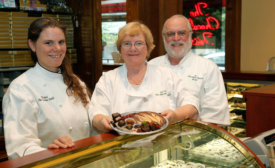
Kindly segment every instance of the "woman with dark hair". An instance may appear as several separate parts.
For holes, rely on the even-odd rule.
[[[31,56],[33,61],[36,65],[12,81],[3,99],[3,110],[5,122],[4,127],[6,148],[9,159],[23,156],[50,148],[65,148],[74,146],[73,141],[89,137],[91,129],[89,122],[88,112],[88,108],[90,100],[90,92],[86,86],[77,76],[73,74],[69,59],[66,55],[66,40],[65,42],[66,27],[54,19],[46,18],[42,18],[33,22],[30,26],[28,32],[28,44],[31,50]]]

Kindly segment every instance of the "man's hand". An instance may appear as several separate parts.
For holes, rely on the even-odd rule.
[[[55,148],[62,148],[73,147],[74,145],[74,144],[71,139],[67,136],[60,136],[59,138],[53,141],[53,143],[48,145],[48,149]]]

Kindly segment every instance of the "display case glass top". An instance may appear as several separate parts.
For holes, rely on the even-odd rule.
[[[25,167],[79,167],[83,168],[90,167],[100,167],[109,168],[119,167],[123,168],[130,167],[142,167],[146,168],[163,167],[169,165],[172,167],[178,166],[187,167],[199,167],[203,168],[212,167],[263,167],[262,163],[259,160],[245,145],[231,134],[218,127],[198,121],[190,120],[183,121],[185,122],[170,126],[163,131],[155,134],[138,136],[132,135],[123,135],[100,143],[94,144],[88,147],[69,152],[50,158],[24,166]]]

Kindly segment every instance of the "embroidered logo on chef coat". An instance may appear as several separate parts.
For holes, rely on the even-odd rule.
[[[41,98],[38,98],[38,101],[49,101],[54,99],[54,97],[50,97],[50,98],[47,96],[41,96]]]
[[[154,94],[157,96],[164,96],[165,95],[169,96],[172,95],[165,90],[161,91],[160,91],[159,95],[158,93]]]
[[[196,75],[193,76],[189,75],[187,76],[193,79],[191,80],[197,81],[203,79],[203,77],[199,77]]]

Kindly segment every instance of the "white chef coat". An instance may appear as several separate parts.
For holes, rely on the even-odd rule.
[[[16,158],[47,149],[48,145],[53,143],[53,140],[57,139],[61,136],[66,135],[74,141],[89,137],[91,128],[90,128],[88,116],[88,104],[85,108],[80,101],[76,102],[74,96],[68,96],[66,92],[67,86],[64,84],[62,74],[50,72],[42,67],[37,63],[34,68],[30,69],[12,81],[3,99],[4,127],[5,139],[7,154],[10,159]],[[80,81],[82,85],[86,85],[84,83]]]
[[[190,104],[194,106],[198,109],[199,105],[199,100],[185,89],[182,80],[177,77],[169,68],[161,67],[156,66],[147,64],[147,69],[142,83],[137,90],[128,82],[127,75],[127,69],[124,63],[122,66],[111,71],[106,72],[100,79],[96,86],[92,96],[91,105],[90,110],[91,108],[92,113],[89,112],[91,121],[95,115],[100,114],[110,116],[114,113],[136,112],[143,111],[151,111],[160,113],[168,109],[175,110],[179,107],[185,105]]]
[[[224,125],[230,125],[230,119],[228,106],[228,102],[225,89],[223,78],[220,71],[218,67],[214,62],[210,60],[197,55],[190,51],[180,62],[178,65],[174,66],[171,65],[168,59],[168,55],[160,56],[151,60],[149,63],[150,64],[158,65],[170,68],[181,78],[183,79],[186,88],[194,95],[198,97],[200,101],[200,105],[199,109],[200,113],[199,115],[201,120],[207,122]]]

